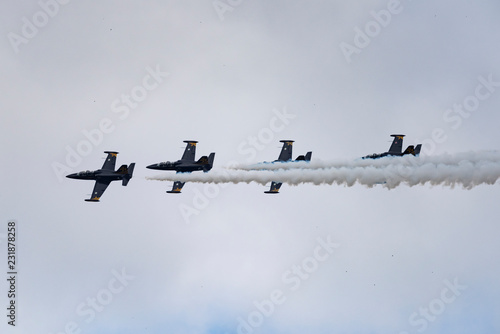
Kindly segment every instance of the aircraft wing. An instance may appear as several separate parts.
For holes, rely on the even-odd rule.
[[[96,181],[92,194],[90,199],[86,199],[85,201],[96,202],[98,202],[100,198],[107,188],[111,182],[111,180],[107,181]]]
[[[195,156],[196,148],[197,141],[185,141],[183,142],[187,143],[185,150],[181,159],[182,160],[193,161],[195,160]]]
[[[116,160],[118,152],[108,151],[103,152],[108,154],[104,163],[102,167],[103,170],[110,170],[114,171],[115,167]]]
[[[186,182],[175,181],[173,185],[172,190],[166,192],[169,193],[181,193],[181,190],[185,183]]]
[[[392,137],[394,137],[393,141],[387,153],[389,153],[389,155],[401,155],[403,143],[403,139],[405,135],[397,134],[393,134]]]
[[[279,190],[282,184],[282,183],[272,181],[271,186],[269,191],[265,191],[265,193],[270,194],[275,194],[279,193]]]
[[[278,158],[278,161],[287,161],[292,160],[292,154],[293,140],[281,140],[280,142],[284,143],[282,149]]]

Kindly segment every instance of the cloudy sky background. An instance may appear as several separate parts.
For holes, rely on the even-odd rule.
[[[5,235],[9,219],[18,223],[18,316],[16,329],[8,326],[4,315],[0,328],[8,333],[232,333],[245,332],[266,333],[463,333],[500,331],[499,313],[498,222],[498,186],[479,186],[469,190],[437,186],[402,186],[388,191],[385,187],[283,186],[279,196],[264,195],[265,186],[240,184],[218,187],[188,183],[179,196],[166,194],[172,183],[144,179],[159,173],[145,169],[148,164],[181,158],[186,138],[198,140],[197,157],[216,151],[215,166],[277,159],[281,139],[295,139],[294,157],[313,150],[313,159],[353,158],[389,149],[391,133],[406,133],[405,144],[424,143],[422,155],[498,149],[500,84],[480,91],[491,93],[463,117],[447,110],[472,99],[484,79],[500,83],[498,2],[441,1],[434,3],[419,1],[373,1],[353,4],[347,1],[223,1],[225,13],[211,1],[146,1],[72,2],[52,8],[52,16],[45,15],[39,2],[2,1],[1,8],[1,141],[3,145],[0,246],[6,273]],[[86,203],[94,182],[65,179],[63,174],[102,167],[105,149],[120,151],[116,165],[136,163],[134,177],[126,188],[113,182],[99,203]],[[338,245],[306,278],[289,283],[292,266],[310,263],[321,242],[329,239]],[[155,85],[132,109],[122,101],[123,96],[139,92],[151,70],[162,73]],[[340,46],[360,44],[359,30],[379,27],[359,50],[348,58]],[[259,318],[258,307],[277,292],[281,302]],[[395,9],[386,25],[377,24],[374,16],[389,7]],[[103,123],[107,132],[89,145],[85,133],[95,133]],[[106,301],[91,318],[91,299]],[[124,272],[129,279],[121,289],[115,275]],[[1,285],[1,305],[7,305],[5,280]],[[37,20],[39,27],[26,38],[27,26]],[[286,123],[276,121],[277,113],[289,115]],[[257,138],[259,148],[251,152],[251,138]],[[456,295],[447,286],[459,282]],[[68,156],[79,148],[86,155]],[[280,129],[266,137],[275,124]],[[243,320],[260,326],[242,326]]]

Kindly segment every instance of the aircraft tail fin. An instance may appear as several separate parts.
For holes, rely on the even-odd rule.
[[[394,134],[393,133],[392,137],[394,137],[393,141],[388,152],[389,154],[400,155],[402,151],[403,139],[403,137],[406,135]]]
[[[415,148],[415,154],[413,155],[418,156],[419,156],[421,150],[422,144],[418,144]]]
[[[208,163],[206,168],[204,168],[204,172],[207,172],[212,169],[214,161],[215,155],[215,153],[210,153],[210,155],[208,157]]]
[[[306,153],[305,157],[305,161],[311,161],[312,153],[311,151],[310,151]]]
[[[132,177],[135,165],[135,163],[132,163],[128,166],[127,171],[127,172],[122,181],[122,186],[127,186],[128,183]]]
[[[269,194],[275,194],[279,193],[279,190],[282,184],[282,183],[272,181],[270,189],[269,191],[265,191],[264,193]]]

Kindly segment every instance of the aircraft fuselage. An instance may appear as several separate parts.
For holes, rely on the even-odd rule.
[[[118,180],[122,180],[124,176],[124,174],[120,174],[112,171],[104,170],[97,170],[95,171],[84,171],[67,175],[66,177],[74,179],[89,180],[112,180],[110,181]]]
[[[192,161],[185,161],[179,160],[175,162],[163,162],[147,166],[146,168],[156,170],[170,171],[183,172],[189,172],[209,169],[209,165],[196,163]]]
[[[361,158],[364,159],[377,159],[385,157],[399,157],[404,155],[402,154],[389,154],[387,151],[386,153],[378,154],[374,154],[363,157]]]

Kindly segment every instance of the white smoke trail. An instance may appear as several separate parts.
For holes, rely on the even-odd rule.
[[[236,170],[267,170],[290,169],[312,169],[331,168],[352,167],[383,167],[396,164],[409,165],[431,163],[438,164],[455,165],[462,161],[483,161],[500,162],[500,152],[492,151],[479,151],[477,152],[468,152],[453,154],[444,154],[436,156],[423,156],[415,157],[411,155],[407,155],[402,157],[386,157],[378,159],[363,159],[359,158],[350,160],[344,159],[328,160],[314,159],[309,162],[302,161],[290,162],[270,162],[247,165],[245,164],[234,164],[224,168]]]
[[[330,184],[350,186],[357,184],[365,185],[369,187],[382,183],[386,187],[391,189],[403,184],[410,186],[429,184],[452,186],[460,185],[467,189],[482,184],[495,184],[500,177],[500,154],[496,152],[471,152],[452,155],[447,154],[438,156],[426,157],[411,157],[389,158],[384,162],[380,163],[376,160],[371,161],[372,165],[357,165],[358,161],[351,161],[343,165],[329,165],[330,167],[276,169],[272,170],[238,170],[214,169],[208,173],[191,173],[169,174],[146,178],[152,180],[192,182],[213,183],[246,183],[255,182],[263,185],[273,181],[296,185],[303,183],[322,184]],[[289,168],[289,164],[282,164]],[[319,165],[311,164],[310,167]]]

